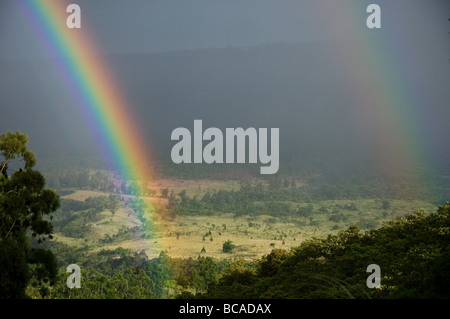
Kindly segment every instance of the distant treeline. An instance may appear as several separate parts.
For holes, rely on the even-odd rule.
[[[44,173],[48,187],[58,190],[66,189],[95,190],[113,193],[116,192],[117,187],[113,182],[110,175],[100,170],[91,171],[86,169],[74,170],[70,170],[48,171]]]
[[[157,194],[152,189],[143,187],[134,181],[114,180],[114,176],[110,173],[100,170],[95,170],[82,169],[78,170],[56,171],[50,171],[45,173],[46,180],[48,187],[57,190],[61,195],[65,195],[77,190],[91,190],[119,194],[127,194],[134,195],[139,194],[151,196],[156,196]]]
[[[238,180],[243,182],[256,178],[260,179],[269,184],[271,190],[275,190],[300,187],[300,182],[306,185],[299,190],[286,195],[291,198],[316,200],[327,199],[345,199],[380,198],[425,200],[436,204],[443,204],[450,196],[450,179],[440,171],[432,168],[422,168],[412,172],[400,168],[394,171],[390,169],[345,165],[338,165],[334,162],[306,157],[299,162],[285,160],[280,163],[280,172],[275,175],[259,175],[259,165],[233,164],[210,165],[206,164],[182,165],[160,161],[154,166],[155,178],[176,178],[200,180],[206,179]],[[134,181],[124,181],[114,178],[113,174],[97,168],[99,164],[92,160],[92,168],[87,164],[81,167],[80,163],[70,168],[56,167],[48,167],[43,171],[48,187],[56,190],[62,195],[75,189],[97,190],[111,193],[134,194],[142,191],[144,195],[161,196],[143,185],[139,185]]]
[[[213,192],[208,192],[201,197],[189,197],[184,190],[177,194],[171,193],[169,197],[169,207],[174,214],[187,215],[219,215],[225,213],[233,213],[237,215],[266,215],[283,216],[295,214],[300,215],[305,213],[298,210],[296,203],[308,203],[325,200],[332,200],[381,199],[404,199],[409,200],[418,199],[427,201],[437,204],[442,204],[442,198],[446,193],[444,184],[440,187],[431,185],[426,191],[410,183],[405,182],[394,182],[390,184],[384,180],[377,177],[363,176],[354,176],[342,179],[338,182],[331,184],[322,180],[320,176],[308,179],[303,185],[297,186],[297,179],[279,177],[271,178],[267,187],[259,183],[255,185],[243,182],[238,190],[220,190]]]

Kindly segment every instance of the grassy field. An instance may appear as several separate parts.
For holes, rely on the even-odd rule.
[[[310,203],[294,203],[299,207],[312,206],[313,213],[306,217],[294,216],[281,217],[267,216],[242,216],[236,217],[231,214],[226,214],[219,216],[179,216],[173,219],[164,218],[164,213],[159,216],[155,216],[152,228],[133,232],[126,231],[142,224],[135,212],[124,204],[114,215],[108,211],[101,212],[101,218],[90,225],[90,231],[82,238],[72,238],[56,233],[55,240],[76,246],[87,245],[91,251],[121,247],[137,251],[145,250],[149,257],[157,257],[161,251],[165,251],[169,256],[185,258],[201,255],[217,258],[234,258],[255,259],[270,252],[274,248],[288,248],[299,245],[302,241],[315,237],[321,237],[338,232],[353,224],[361,225],[363,229],[380,227],[383,221],[410,214],[421,208],[428,213],[435,211],[436,207],[428,203],[419,201],[390,200],[388,208],[383,207],[381,200],[335,200]],[[166,188],[177,193],[185,188],[190,195],[200,195],[208,190],[227,189],[238,189],[240,183],[231,181],[181,181],[160,181],[154,188],[158,190]],[[89,197],[110,195],[106,193],[80,190],[63,197],[83,201]],[[158,197],[148,197],[143,199],[150,203],[157,210],[164,212],[168,200]],[[232,253],[222,252],[222,244],[229,239],[236,246]],[[109,243],[103,240],[107,235],[112,236],[122,233]],[[124,200],[133,196],[123,195]],[[201,253],[203,247],[206,252]],[[145,238],[146,234],[151,238]]]

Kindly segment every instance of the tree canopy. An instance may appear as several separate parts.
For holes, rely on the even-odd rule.
[[[38,238],[38,242],[52,238],[53,227],[50,219],[59,206],[59,197],[53,190],[45,189],[45,179],[41,173],[33,169],[36,163],[35,154],[28,149],[28,138],[25,134],[8,132],[0,136],[0,151],[3,158],[0,164],[0,277],[2,284],[0,288],[0,298],[25,298],[25,288],[31,281],[36,284],[50,282],[55,278],[57,271],[56,261],[52,253],[43,249],[31,248],[28,235]],[[10,176],[8,172],[8,166],[14,160],[17,167]]]

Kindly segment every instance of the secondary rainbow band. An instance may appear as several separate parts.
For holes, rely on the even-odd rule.
[[[50,55],[57,55],[55,61],[63,78],[77,103],[87,123],[96,131],[100,133],[101,139],[97,144],[107,153],[103,154],[114,161],[114,169],[120,173],[122,180],[142,182],[144,189],[152,179],[151,166],[152,162],[148,145],[139,132],[137,122],[133,117],[128,104],[113,74],[100,56],[101,52],[96,46],[86,29],[68,29],[66,25],[67,16],[66,9],[68,4],[63,1],[48,1],[20,0],[19,4],[27,19]],[[151,215],[152,208],[150,204],[146,203],[146,211]],[[155,229],[148,229],[149,232],[155,232]],[[142,195],[139,190],[136,195]],[[147,216],[152,220],[152,216]]]
[[[345,71],[341,80],[350,82],[353,90],[345,92],[356,114],[364,115],[365,121],[355,126],[359,129],[364,130],[364,134],[373,134],[375,142],[373,148],[374,157],[378,156],[384,160],[389,159],[388,166],[385,172],[396,174],[400,171],[407,172],[415,172],[415,184],[417,190],[426,191],[423,181],[429,177],[427,169],[432,162],[432,152],[429,147],[431,138],[428,134],[424,120],[426,116],[426,106],[420,94],[420,89],[408,75],[415,66],[408,64],[408,49],[403,41],[390,34],[385,30],[368,30],[366,23],[367,13],[366,8],[370,2],[356,3],[351,0],[327,1],[327,9],[323,10],[322,3],[311,0],[311,4],[318,15],[318,24],[322,23],[336,39],[336,63],[340,63]],[[402,8],[393,2],[390,6],[398,6],[395,11],[402,12]],[[345,41],[345,37],[361,39],[357,41]],[[378,34],[383,31],[382,37]]]

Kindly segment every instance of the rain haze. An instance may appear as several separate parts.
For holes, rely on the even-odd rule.
[[[81,1],[76,1],[82,9],[82,29],[91,35],[101,52],[92,52],[102,56],[119,83],[128,104],[128,109],[138,120],[138,129],[150,143],[156,159],[170,162],[171,132],[178,127],[192,128],[194,119],[202,119],[205,127],[280,127],[280,145],[281,173],[302,165],[303,159],[317,164],[317,171],[329,166],[343,171],[358,166],[366,168],[385,160],[386,166],[397,160],[395,135],[401,135],[427,155],[422,163],[443,169],[449,158],[450,127],[448,123],[450,94],[450,34],[450,4],[446,1],[375,1],[382,8],[382,29],[368,30],[366,7],[374,1],[271,1],[250,0],[241,1]],[[81,112],[55,66],[57,60],[65,58],[46,48],[14,1],[3,1],[0,5],[0,132],[20,130],[30,136],[30,147],[42,158],[63,156],[82,157],[96,156],[98,139],[89,118]],[[381,111],[380,102],[399,99],[403,107],[390,113]],[[369,90],[376,99],[364,98]],[[393,96],[379,96],[391,91]],[[375,87],[376,82],[387,89]]]

